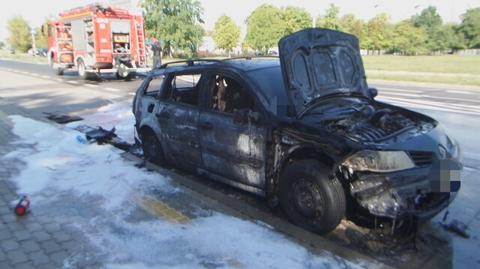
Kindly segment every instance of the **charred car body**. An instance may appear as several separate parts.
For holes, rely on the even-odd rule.
[[[165,65],[151,73],[138,90],[133,105],[137,135],[141,140],[146,158],[159,163],[168,163],[267,197],[272,204],[280,204],[292,222],[315,232],[324,233],[333,230],[344,217],[361,224],[372,224],[378,222],[393,222],[410,217],[428,219],[444,209],[453,199],[460,186],[459,172],[461,168],[459,146],[448,137],[436,121],[424,115],[375,100],[376,90],[368,88],[356,38],[348,34],[322,29],[307,29],[283,38],[279,43],[280,59],[241,59],[188,61],[178,64]]]

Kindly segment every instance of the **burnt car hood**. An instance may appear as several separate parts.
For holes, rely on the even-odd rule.
[[[365,78],[365,73],[359,50],[359,45],[358,40],[355,36],[340,32],[331,30],[315,28],[310,28],[292,34],[281,39],[278,44],[282,72],[288,95],[295,108],[296,114],[299,115],[319,98],[334,94],[342,93],[346,94],[350,93],[369,97],[368,87]]]

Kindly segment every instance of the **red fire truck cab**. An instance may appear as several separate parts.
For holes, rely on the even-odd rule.
[[[64,69],[76,68],[80,76],[87,79],[97,76],[102,72],[115,72],[118,77],[127,79],[132,77],[137,69],[146,67],[145,42],[143,23],[143,17],[139,15],[133,15],[126,10],[114,7],[106,7],[99,5],[91,5],[81,8],[77,8],[61,13],[58,20],[48,23],[48,55],[50,64],[58,75],[63,75]]]

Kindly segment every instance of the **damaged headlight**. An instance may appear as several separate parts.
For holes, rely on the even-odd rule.
[[[384,172],[389,172],[408,169],[415,166],[408,154],[402,151],[384,151],[364,150],[356,153],[349,157],[343,164],[345,166],[351,171],[361,171]]]

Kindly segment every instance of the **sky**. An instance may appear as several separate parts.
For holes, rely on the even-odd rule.
[[[236,23],[241,26],[243,32],[245,28],[245,20],[252,11],[258,6],[265,3],[272,4],[279,7],[292,6],[303,7],[315,17],[324,13],[329,4],[333,3],[340,8],[340,15],[351,13],[362,19],[367,20],[379,13],[386,12],[394,23],[406,19],[430,5],[436,6],[439,13],[445,22],[459,22],[461,13],[462,14],[469,8],[480,7],[480,0],[386,0],[382,1],[378,0],[340,0],[330,1],[308,0],[232,0],[228,1],[214,0],[199,0],[204,8],[204,17],[206,30],[211,30],[216,20],[222,15],[227,15],[233,18]],[[6,27],[8,19],[16,15],[20,15],[26,18],[32,26],[39,26],[49,16],[56,16],[58,13],[71,8],[77,7],[95,2],[105,2],[107,1],[83,0],[18,0],[14,1],[10,0],[3,0],[2,7],[0,10],[0,40],[3,40],[9,36]]]

